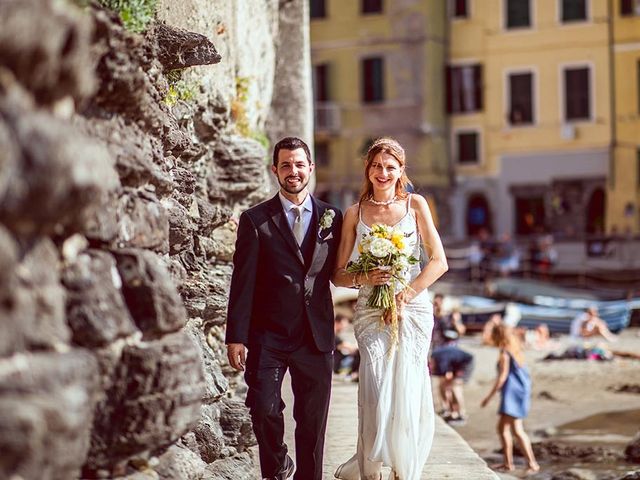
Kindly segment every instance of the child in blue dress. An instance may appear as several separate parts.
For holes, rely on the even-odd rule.
[[[533,452],[530,440],[523,427],[523,418],[527,416],[530,407],[531,391],[531,381],[528,370],[524,363],[524,357],[519,340],[514,334],[511,328],[500,323],[492,328],[491,337],[493,345],[501,349],[498,361],[498,373],[496,381],[491,390],[483,400],[480,406],[485,407],[496,392],[500,391],[501,397],[497,430],[503,449],[504,463],[495,468],[504,471],[514,471],[513,456],[513,436],[515,436],[526,459],[528,466],[527,473],[535,473],[540,469]]]

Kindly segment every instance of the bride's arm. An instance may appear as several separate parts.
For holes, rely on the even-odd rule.
[[[358,285],[359,275],[347,272],[345,268],[355,244],[356,238],[356,229],[358,218],[358,204],[348,207],[344,215],[342,229],[341,238],[336,259],[336,266],[332,277],[332,281],[336,286],[351,287]]]
[[[412,291],[406,293],[412,298],[430,286],[449,269],[444,249],[439,235],[437,231],[426,199],[420,195],[412,194],[412,205],[416,213],[416,217],[417,223],[425,251],[429,256],[429,260],[426,266],[410,285]]]

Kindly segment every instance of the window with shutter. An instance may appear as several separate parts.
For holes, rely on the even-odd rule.
[[[313,71],[313,79],[312,77],[313,84],[314,100],[317,102],[326,102],[330,100],[329,91],[329,64],[319,64],[314,66]]]
[[[447,92],[446,99],[447,103],[446,107],[448,113],[465,113],[482,111],[483,107],[482,67],[479,63],[474,65],[456,66],[448,66],[446,72]]]
[[[313,19],[326,18],[326,0],[310,0],[310,17]]]
[[[468,0],[449,0],[449,10],[451,18],[469,18],[469,11]]]
[[[531,21],[530,0],[505,0],[506,4],[506,27],[509,29],[522,28],[531,27]]]
[[[456,134],[457,162],[462,165],[475,164],[479,162],[479,134],[475,131],[461,131]]]
[[[640,16],[640,0],[620,0],[620,12],[621,16]]]
[[[384,65],[383,58],[379,57],[374,57],[362,60],[362,99],[364,103],[374,103],[384,101]]]
[[[363,14],[382,13],[383,11],[383,0],[362,0],[362,6],[361,10]]]
[[[578,21],[587,21],[587,0],[562,0],[561,5],[562,10],[561,15],[561,19],[563,23],[566,23]]]
[[[525,73],[509,74],[509,123],[512,125],[525,125],[534,123],[533,110],[533,74],[529,72]]]
[[[567,68],[564,72],[565,115],[566,121],[579,120],[588,120],[591,118],[590,91],[590,81],[589,68],[584,67],[578,68]]]

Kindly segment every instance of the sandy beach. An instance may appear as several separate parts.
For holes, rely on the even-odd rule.
[[[625,385],[635,386],[636,392],[640,389],[640,360],[617,358],[611,361],[571,360],[541,361],[551,351],[564,351],[571,343],[569,336],[553,337],[552,345],[542,350],[527,349],[526,357],[533,381],[532,409],[524,425],[533,442],[551,443],[577,448],[599,446],[606,452],[613,451],[620,453],[640,427],[640,393],[620,392],[615,391]],[[495,378],[498,352],[495,348],[481,345],[479,335],[462,338],[459,346],[475,356],[475,370],[465,390],[469,421],[456,429],[477,452],[490,463],[501,460],[498,450],[499,444],[495,429],[499,401],[497,397],[483,410],[480,406],[481,400],[490,388]],[[615,458],[605,461],[597,455],[578,459],[568,456],[561,460],[552,456],[545,458],[539,460],[544,471],[533,478],[551,478],[550,472],[558,472],[573,467],[599,473],[595,478],[619,478],[621,473],[640,470],[640,465],[632,465]],[[640,353],[640,328],[630,328],[621,332],[618,341],[607,346],[616,350]],[[521,458],[515,461],[523,471]],[[558,428],[571,422],[575,424]]]

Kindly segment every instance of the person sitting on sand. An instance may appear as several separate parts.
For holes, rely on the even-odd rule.
[[[610,331],[606,323],[598,315],[597,307],[591,306],[585,310],[585,312],[579,315],[572,321],[571,328],[571,336],[575,338],[591,338],[599,336],[610,342],[614,342],[617,340],[617,336]]]
[[[523,420],[528,414],[531,397],[531,381],[528,370],[524,363],[524,355],[519,341],[513,332],[513,329],[503,324],[497,324],[492,329],[491,336],[494,346],[500,348],[500,353],[498,361],[498,374],[493,387],[481,403],[482,408],[487,405],[495,393],[499,391],[501,396],[497,429],[502,446],[504,459],[503,464],[492,467],[501,471],[514,471],[513,456],[513,434],[516,438],[528,464],[527,474],[537,472],[540,468],[535,458],[529,437],[524,430]]]

